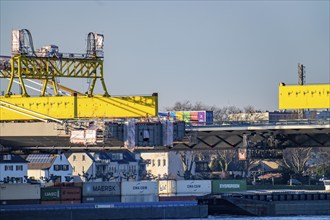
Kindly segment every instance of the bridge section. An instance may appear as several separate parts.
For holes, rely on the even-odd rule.
[[[218,149],[239,148],[246,147],[261,148],[282,149],[290,147],[330,147],[330,120],[321,120],[319,121],[304,121],[269,123],[262,123],[258,124],[258,122],[252,123],[232,122],[229,124],[210,126],[192,126],[186,128],[186,135],[188,141],[176,144],[173,148],[202,149]]]

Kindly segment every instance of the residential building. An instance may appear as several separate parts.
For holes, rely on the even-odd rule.
[[[0,154],[0,182],[7,183],[25,183],[26,181],[27,172],[28,166],[28,162],[18,155],[10,154]]]
[[[26,157],[26,160],[29,162],[28,167],[28,174],[29,178],[33,178],[42,182],[50,182],[48,181],[57,182],[67,182],[71,181],[72,177],[72,168],[69,162],[64,154],[31,154]]]
[[[147,165],[146,168],[148,173],[160,179],[175,179],[179,180],[184,178],[182,176],[184,172],[183,163],[181,157],[179,153],[174,151],[170,151],[168,152],[153,152],[141,153],[141,158],[146,161],[147,161]],[[194,176],[195,172],[195,163],[193,163],[192,166],[192,173]],[[190,163],[189,161],[188,166]],[[177,174],[179,173],[180,175]]]
[[[103,152],[99,152],[93,153],[88,152],[84,153],[73,153],[68,156],[68,159],[73,168],[74,181],[110,181],[133,180],[139,180],[140,168],[141,162],[139,154],[135,154],[130,152],[121,152],[115,153]]]

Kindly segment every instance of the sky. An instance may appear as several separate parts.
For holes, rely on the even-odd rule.
[[[219,107],[234,106],[241,108],[251,106],[264,111],[278,110],[278,83],[298,84],[298,62],[306,66],[306,84],[330,83],[330,14],[330,1],[188,1],[71,1],[34,1],[0,0],[0,55],[11,55],[11,30],[27,29],[31,32],[35,49],[52,43],[58,46],[61,53],[85,53],[87,33],[94,32],[104,34],[104,66],[105,82],[110,95],[150,95],[156,91],[159,95],[159,110],[164,110],[178,101],[200,102],[206,105]],[[88,87],[86,79],[60,80],[61,84],[83,92],[87,91]],[[0,83],[1,91],[6,90],[8,81],[2,79]],[[101,84],[98,82],[95,92],[103,95]]]

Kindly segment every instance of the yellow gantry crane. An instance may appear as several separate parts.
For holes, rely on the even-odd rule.
[[[41,48],[35,51],[33,46],[32,37],[28,30],[23,29],[21,30],[16,30],[12,32],[12,57],[0,57],[0,79],[8,79],[9,81],[7,89],[4,96],[0,96],[0,121],[45,120],[51,118],[57,120],[67,120],[101,118],[124,118],[131,117],[135,118],[149,116],[156,116],[158,111],[158,98],[157,93],[147,96],[137,96],[111,97],[108,93],[104,79],[103,66],[103,49],[104,35],[90,32],[87,41],[87,50],[85,54],[66,54],[60,53],[57,46],[53,45],[49,45]],[[89,79],[91,83],[86,94],[81,93],[64,86],[57,83],[55,79],[60,78],[82,78]],[[27,91],[25,81],[27,80],[39,80],[42,84],[42,88],[39,96],[30,96]],[[13,95],[12,90],[12,85],[17,79],[21,89],[21,95]],[[104,91],[102,95],[93,95],[95,84],[99,80]],[[53,88],[54,94],[51,96],[45,92],[50,84]],[[68,96],[62,96],[59,90],[65,90],[71,94]]]

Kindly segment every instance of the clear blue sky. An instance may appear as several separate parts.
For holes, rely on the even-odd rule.
[[[330,83],[329,56],[330,1],[120,1],[0,1],[1,26],[0,55],[10,55],[11,31],[15,29],[28,29],[32,34],[35,49],[50,44],[58,45],[61,52],[84,53],[86,49],[86,37],[89,32],[96,32],[105,34],[105,57],[104,65],[105,79],[110,95],[130,95],[159,93],[159,110],[172,106],[177,101],[189,100],[193,103],[199,101],[208,105],[224,106],[233,105],[241,108],[250,105],[262,110],[278,110],[278,82],[294,84],[298,82],[297,62],[303,63],[306,67],[306,83]],[[62,84],[84,92],[88,89],[86,80],[76,78],[75,82],[62,80]],[[6,90],[7,81],[1,81],[1,90]],[[96,92],[101,93],[101,87],[99,83]]]

